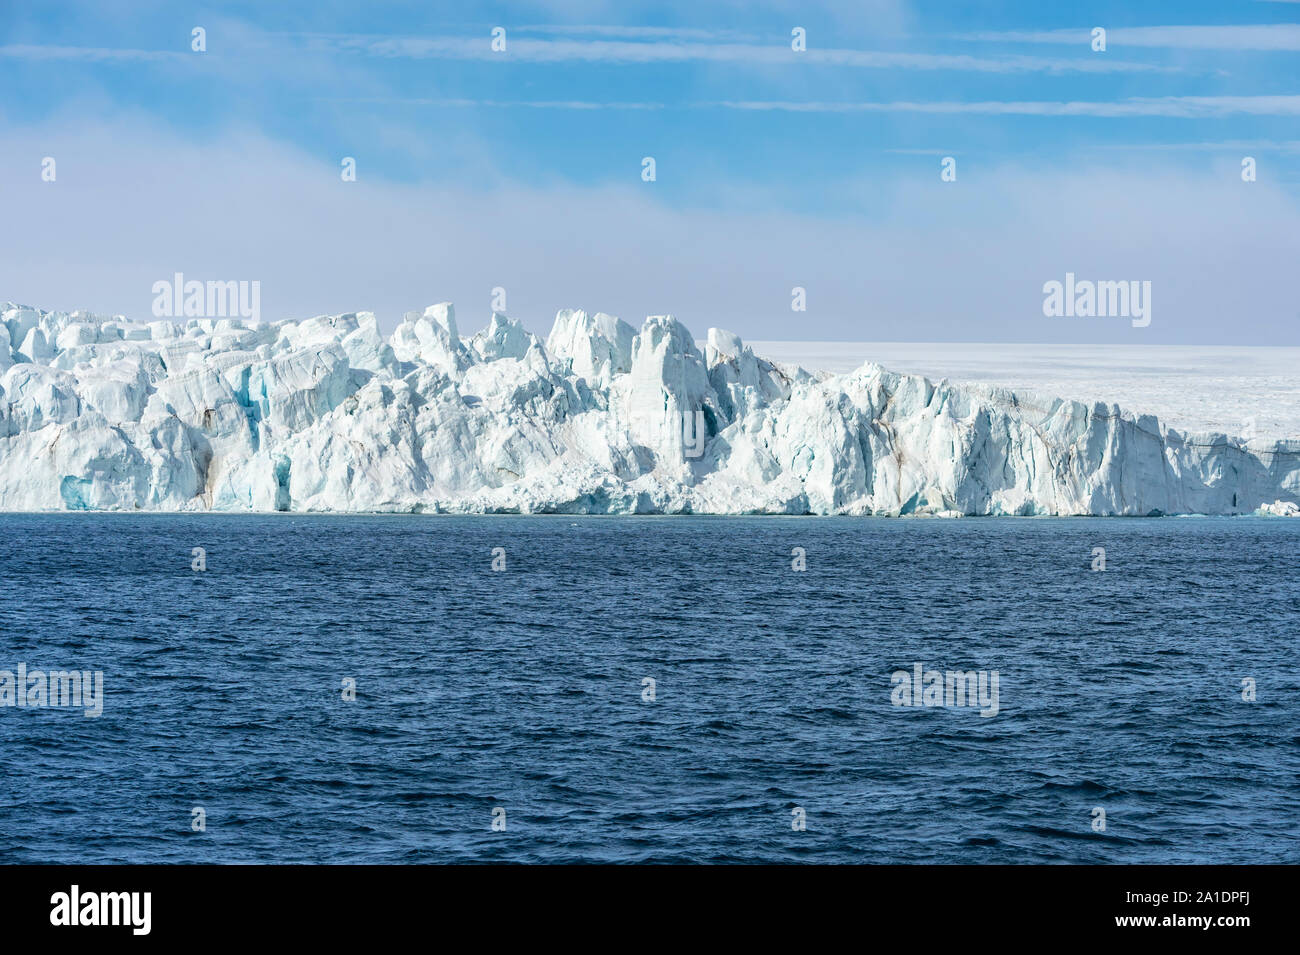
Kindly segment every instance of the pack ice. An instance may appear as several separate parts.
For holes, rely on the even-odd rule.
[[[894,373],[870,362],[846,375],[816,374],[759,358],[732,333],[711,328],[702,352],[684,326],[668,315],[649,317],[639,331],[610,315],[563,310],[545,343],[500,313],[471,338],[461,338],[450,303],[407,314],[387,341],[369,312],[274,323],[197,319],[146,324],[11,305],[0,306],[0,510],[78,509],[618,513],[735,513],[933,515],[1101,515],[1289,513],[1300,498],[1300,441],[1250,443],[1218,433],[1181,433],[1112,405],[1080,403]]]

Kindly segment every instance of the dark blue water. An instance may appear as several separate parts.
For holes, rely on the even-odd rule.
[[[80,709],[0,707],[0,860],[7,862],[440,862],[445,861],[1300,862],[1300,679],[1295,649],[1300,628],[1300,521],[1242,519],[925,521],[791,518],[635,518],[0,515],[0,668],[103,670],[104,715],[87,719]],[[999,671],[999,711],[892,706],[890,674],[920,661],[926,668]],[[191,548],[206,548],[207,571],[191,571]],[[806,549],[807,571],[791,571],[791,548]],[[506,571],[492,572],[492,548],[506,548]],[[1257,681],[1257,702],[1242,701],[1242,679]],[[191,831],[193,808],[206,810],[206,832]],[[1097,546],[1107,548],[1105,572],[1090,569]],[[1092,831],[1093,809],[1106,810],[1106,832]],[[356,679],[356,701],[342,700],[343,679]],[[642,701],[644,677],[656,680],[654,702]],[[792,829],[795,807],[806,812],[806,831]],[[491,830],[496,808],[505,810],[506,831]]]

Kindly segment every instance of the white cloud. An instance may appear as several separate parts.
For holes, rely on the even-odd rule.
[[[743,100],[687,103],[686,108],[820,113],[891,112],[988,115],[1126,117],[1220,118],[1237,115],[1284,116],[1300,115],[1300,95],[1279,96],[1177,96],[1142,98],[1137,97],[1114,101],[938,101],[841,102],[774,100]],[[560,100],[504,100],[377,96],[373,97],[319,97],[327,101],[455,108],[522,108],[576,110],[618,109],[655,110],[669,108],[661,102]]]
[[[1107,45],[1109,50],[1136,47],[1268,51],[1300,51],[1300,24],[1268,24],[1264,25],[1208,25],[1117,27],[1107,29]],[[1085,28],[1038,31],[984,31],[958,35],[963,40],[1042,44],[1076,44],[1082,49],[1089,49],[1092,26]]]
[[[756,42],[758,38],[751,33],[727,30],[680,27],[578,24],[535,24],[510,27],[511,32],[536,33],[549,35],[598,36],[648,40],[662,40],[669,39],[704,42],[723,41]]]
[[[878,102],[754,101],[725,101],[709,105],[742,110],[766,110],[800,112],[904,112],[999,115],[1125,117],[1159,116],[1189,118],[1211,118],[1235,115],[1300,115],[1300,95],[1275,96],[1192,96],[1136,97],[1111,102],[1099,101],[908,101]]]
[[[154,282],[180,271],[195,279],[259,279],[268,319],[371,308],[389,328],[404,310],[451,298],[468,333],[487,323],[491,288],[506,287],[510,312],[544,334],[557,307],[601,308],[638,323],[645,314],[674,312],[699,336],[712,324],[760,339],[1146,342],[1292,344],[1298,341],[1293,271],[1300,254],[1300,207],[1294,194],[1268,182],[1242,183],[1234,156],[1197,173],[1150,160],[1042,167],[961,165],[958,183],[941,183],[935,157],[918,157],[909,175],[816,185],[835,215],[798,211],[790,196],[753,187],[745,200],[722,199],[713,207],[672,207],[650,182],[601,187],[537,186],[498,179],[488,190],[453,182],[390,184],[369,179],[363,154],[359,182],[341,183],[337,161],[308,156],[251,134],[197,141],[118,118],[110,124],[60,122],[46,127],[1,129],[0,178],[5,184],[5,228],[0,231],[0,300],[148,316]],[[1153,324],[1142,331],[1123,323],[1047,320],[1041,315],[1042,284],[1071,271],[1082,277],[1153,281]],[[58,157],[58,182],[40,182],[38,158]],[[790,313],[790,288],[807,288],[809,312]]]
[[[164,51],[123,48],[111,48],[34,44],[9,44],[0,46],[0,57],[40,61],[45,60],[77,60],[94,62],[173,61],[188,55],[174,51]]]
[[[1188,151],[1252,151],[1275,152],[1287,154],[1300,154],[1300,140],[1225,140],[1219,141],[1148,143],[1119,143],[1097,144],[1090,148],[1108,150]]]
[[[426,106],[442,108],[506,108],[584,110],[616,109],[623,110],[658,110],[667,108],[667,104],[655,102],[617,101],[606,102],[577,100],[494,100],[478,99],[375,96],[377,97],[318,97],[323,101],[342,103],[361,103],[414,106]]]
[[[391,36],[317,33],[292,35],[318,51],[353,52],[388,58],[485,60],[498,59],[546,63],[575,62],[642,64],[698,61],[753,66],[789,66],[808,64],[847,68],[937,70],[998,73],[1046,72],[1181,72],[1177,68],[1092,56],[1067,59],[1015,55],[983,57],[969,55],[823,48],[811,42],[807,50],[796,54],[790,49],[789,37],[775,37],[768,43],[712,42],[686,42],[671,33],[660,39],[647,36],[645,40],[548,38],[507,36],[507,50],[503,53],[491,50],[489,36]]]

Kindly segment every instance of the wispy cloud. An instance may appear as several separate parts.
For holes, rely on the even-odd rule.
[[[78,60],[94,62],[162,61],[184,58],[188,55],[182,52],[119,48],[85,47],[58,45],[28,44],[0,45],[0,57],[31,60]]]
[[[1107,30],[1107,49],[1133,47],[1268,51],[1300,51],[1300,24],[1268,24],[1264,25],[1197,25],[1130,27],[1115,27]],[[1039,44],[1074,44],[1085,50],[1089,48],[1092,27],[1038,31],[987,31],[959,34],[958,39],[981,41]]]
[[[858,102],[759,100],[700,101],[677,104],[678,108],[817,113],[905,113],[1052,116],[1214,118],[1237,115],[1286,116],[1300,115],[1300,95],[1271,96],[1175,96],[1148,98],[1135,97],[1112,102],[1102,101],[898,101]],[[509,100],[462,98],[378,97],[315,97],[321,101],[454,108],[514,108],[580,110],[659,110],[671,108],[669,103],[643,101]]]
[[[959,156],[961,152],[951,149],[925,148],[890,148],[883,151],[887,153],[901,155],[934,156]]]
[[[1279,152],[1289,154],[1300,154],[1300,140],[1279,141],[1269,140],[1226,140],[1220,141],[1149,143],[1117,143],[1097,144],[1089,148],[1105,150],[1180,151],[1228,151]]]
[[[1300,115],[1300,95],[1280,96],[1238,96],[1130,98],[1113,102],[1081,101],[971,101],[815,102],[779,101],[726,101],[708,105],[741,110],[767,110],[797,112],[900,112],[1002,115],[1127,117],[1160,116],[1184,118],[1212,118],[1233,115]]]
[[[671,39],[694,41],[758,42],[758,37],[752,33],[729,30],[655,26],[576,24],[536,24],[511,27],[511,33],[533,33],[549,35],[594,36],[615,37],[627,39],[656,40]]]
[[[489,36],[476,37],[319,34],[294,34],[310,47],[337,52],[353,52],[379,57],[421,59],[505,59],[530,62],[581,62],[631,64],[654,64],[697,61],[756,66],[789,66],[812,65],[874,69],[938,70],[996,73],[1045,72],[1049,73],[1182,72],[1181,68],[1090,56],[1068,59],[1015,55],[990,57],[956,54],[859,50],[810,46],[806,51],[794,53],[788,43],[684,42],[676,38],[646,42],[606,39],[591,40],[508,36],[506,53],[492,51]]]
[[[436,107],[441,108],[509,108],[575,110],[659,110],[667,108],[667,104],[659,102],[637,102],[631,101],[611,102],[572,100],[540,100],[532,101],[459,98],[394,97],[379,96],[375,97],[313,97],[322,102]]]

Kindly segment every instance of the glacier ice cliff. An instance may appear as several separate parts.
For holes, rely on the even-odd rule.
[[[474,336],[462,338],[450,303],[410,313],[386,340],[370,312],[274,323],[221,319],[138,323],[10,305],[0,306],[0,511],[84,509],[595,513],[734,513],[930,515],[1058,515],[1243,514],[1300,500],[1300,441],[1254,443],[1216,433],[1183,433],[1106,403],[1093,405],[894,373],[871,363],[842,375],[817,374],[762,359],[732,333],[711,328],[702,351],[682,324],[667,316],[649,317],[639,331],[610,315],[561,310],[545,342],[502,313]]]

